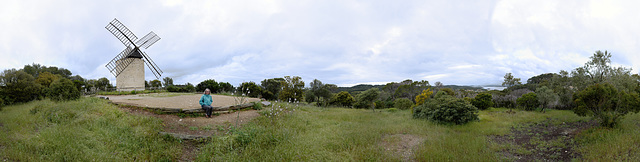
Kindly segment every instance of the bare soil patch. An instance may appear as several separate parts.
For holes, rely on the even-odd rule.
[[[548,119],[544,121],[530,124],[513,127],[511,133],[506,135],[489,137],[489,139],[498,144],[510,145],[501,152],[505,158],[511,161],[570,161],[573,159],[578,159],[582,156],[573,149],[576,145],[574,137],[583,131],[587,129],[595,127],[598,125],[596,121],[583,121],[568,123],[562,122],[558,122],[557,119]]]
[[[232,113],[220,114],[211,118],[201,117],[180,117],[176,115],[168,114],[157,114],[143,109],[126,107],[121,107],[122,109],[135,115],[151,116],[162,120],[164,125],[163,131],[171,133],[188,135],[205,136],[220,135],[226,133],[235,126],[237,120],[238,126],[239,127],[247,123],[258,116],[257,110],[247,110],[234,112]]]
[[[137,107],[121,106],[120,108],[125,111],[135,115],[148,116],[154,117],[162,120],[164,126],[162,131],[165,132],[175,134],[191,136],[208,137],[216,135],[222,135],[231,133],[231,130],[236,126],[236,121],[238,129],[258,116],[257,110],[250,110],[238,111],[231,113],[219,114],[211,118],[199,117],[180,117],[176,115],[168,114],[158,114]],[[199,151],[200,146],[202,145],[202,141],[182,140],[182,156],[179,161],[193,161],[195,156]]]
[[[163,126],[162,132],[173,135],[195,137],[205,138],[210,136],[227,134],[237,126],[238,128],[259,116],[256,110],[246,110],[236,111],[229,113],[218,114],[215,111],[213,118],[206,118],[200,113],[190,116],[183,114],[176,114],[154,113],[154,109],[160,108],[183,109],[200,109],[199,100],[202,94],[170,93],[157,93],[155,94],[123,95],[108,95],[111,102],[119,104],[121,109],[134,115],[149,116],[162,120]],[[195,156],[199,151],[200,145],[202,145],[199,140],[182,140],[183,147],[181,161],[192,161]],[[214,101],[212,106],[217,107],[229,106],[238,104],[237,98],[231,96],[217,95],[212,95]],[[260,101],[258,98],[245,98],[244,103]]]
[[[394,155],[402,157],[403,161],[417,161],[414,157],[414,151],[415,147],[422,143],[424,139],[418,136],[409,134],[395,134],[393,135],[387,135],[383,136],[382,141],[379,145],[386,149],[388,151],[394,154]]]
[[[191,109],[200,109],[199,100],[202,94],[176,93],[152,93],[150,94],[126,95],[107,95],[112,102],[140,107],[159,108]],[[212,106],[217,107],[221,107],[225,106],[236,105],[237,103],[235,98],[231,96],[218,95],[212,94],[213,102]],[[245,98],[245,103],[251,102],[255,102],[260,101],[260,99],[254,98]]]

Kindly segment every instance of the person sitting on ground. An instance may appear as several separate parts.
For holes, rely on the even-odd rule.
[[[207,118],[211,118],[211,116],[213,108],[211,105],[213,102],[212,96],[210,94],[210,89],[206,88],[208,89],[205,89],[204,93],[199,101],[200,104],[203,110],[205,111],[206,115]]]

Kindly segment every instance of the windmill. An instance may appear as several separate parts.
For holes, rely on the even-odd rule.
[[[116,78],[116,86],[118,91],[144,90],[145,88],[144,61],[153,74],[159,79],[163,72],[147,54],[140,49],[142,48],[146,49],[161,39],[152,31],[140,39],[133,34],[129,29],[116,19],[113,19],[105,28],[109,31],[127,47],[121,52],[106,65],[106,67]]]

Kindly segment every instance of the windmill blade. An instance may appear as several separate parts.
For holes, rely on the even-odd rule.
[[[147,62],[147,65],[154,75],[159,79],[161,75],[163,72],[153,61],[145,52],[141,52],[143,56]]]
[[[144,48],[146,49],[161,39],[160,37],[156,35],[152,30],[151,32],[146,35],[140,39],[135,43],[138,47]]]
[[[111,74],[112,73],[116,77],[130,65],[133,60],[134,59],[124,59],[132,52],[133,48],[129,47],[128,47],[125,49],[119,54],[110,61],[105,67],[107,67]],[[118,63],[119,60],[123,60],[119,62]]]
[[[129,47],[133,45],[135,46],[135,44],[133,44],[138,38],[125,26],[116,19],[115,19],[109,23],[105,28],[109,31],[122,42],[125,46]]]

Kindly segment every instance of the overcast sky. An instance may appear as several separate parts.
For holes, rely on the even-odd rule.
[[[237,85],[244,81],[259,82],[264,79],[287,76],[301,76],[307,84],[314,79],[342,86],[349,86],[362,83],[381,84],[406,80],[427,80],[432,84],[439,81],[445,84],[472,85],[501,84],[504,74],[510,72],[524,81],[535,75],[563,70],[569,71],[584,64],[596,50],[607,50],[613,53],[613,64],[620,66],[631,67],[636,74],[640,66],[640,1],[590,1],[586,0],[514,1],[408,1],[363,1],[331,0],[313,1],[299,0],[277,1],[267,0],[245,1],[204,1],[156,0],[80,1],[1,0],[0,8],[0,69],[19,68],[31,63],[68,68],[72,73],[91,79],[108,77],[115,86],[115,78],[104,66],[126,47],[104,28],[115,17],[140,38],[152,30],[163,39],[145,50],[164,72],[163,77],[172,77],[176,84],[192,83],[196,84],[208,78]],[[146,68],[146,80],[156,79]]]

